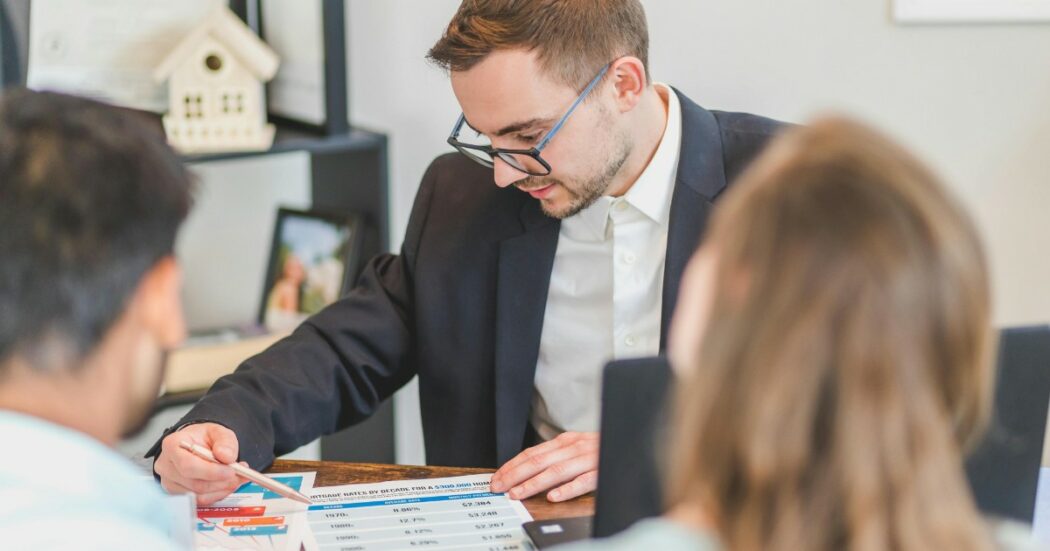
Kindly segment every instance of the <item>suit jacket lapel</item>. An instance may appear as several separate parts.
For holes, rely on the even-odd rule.
[[[499,248],[496,319],[495,378],[497,465],[501,465],[520,452],[525,435],[534,387],[534,378],[551,274],[558,241],[560,222],[544,215],[537,201],[528,198],[520,214],[525,233],[501,241]]]
[[[723,160],[723,146],[718,123],[713,114],[694,103],[675,89],[680,102],[682,117],[682,139],[675,188],[672,196],[664,274],[661,319],[661,351],[665,350],[667,332],[679,291],[679,285],[684,268],[699,244],[714,199],[727,185]]]
[[[520,214],[524,232],[501,241],[499,247],[496,317],[495,378],[497,465],[501,465],[519,453],[524,440],[534,387],[535,372],[551,274],[558,241],[560,222],[544,215],[537,200],[526,200]],[[698,244],[710,210],[711,202],[726,186],[720,131],[715,117],[677,91],[682,109],[682,145],[670,215],[662,303],[661,351],[665,348],[666,332],[677,296],[682,271]]]

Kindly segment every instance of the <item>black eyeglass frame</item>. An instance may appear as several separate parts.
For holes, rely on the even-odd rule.
[[[465,114],[461,113],[447,141],[462,154],[480,164],[489,168],[493,168],[497,157],[513,168],[528,175],[535,176],[545,176],[550,174],[552,169],[548,162],[542,158],[541,153],[565,123],[571,115],[602,79],[612,64],[603,67],[576,99],[565,113],[534,147],[527,149],[515,149],[495,148],[490,145],[482,145],[470,144],[459,141],[458,137],[463,127],[466,123]],[[520,164],[513,155],[526,155],[538,162],[543,168],[544,172],[531,171]],[[471,154],[467,150],[473,150],[483,152],[491,158],[487,161],[479,156]]]

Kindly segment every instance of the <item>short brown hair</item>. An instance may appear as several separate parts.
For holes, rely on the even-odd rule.
[[[984,253],[973,222],[930,172],[903,149],[868,128],[844,119],[826,119],[785,134],[746,172],[719,206],[707,238],[716,268],[710,322],[697,344],[679,395],[672,479],[668,487],[672,502],[700,505],[713,521],[726,549],[839,551],[952,549],[971,551],[989,549],[990,539],[978,514],[963,471],[962,450],[977,437],[989,414],[994,381],[989,281]]]
[[[439,41],[430,50],[426,58],[443,68],[452,71],[467,71],[494,51],[518,48],[537,52],[541,68],[557,81],[574,88],[583,88],[603,66],[620,57],[633,56],[641,60],[648,74],[648,31],[644,10],[638,0],[464,0]]]

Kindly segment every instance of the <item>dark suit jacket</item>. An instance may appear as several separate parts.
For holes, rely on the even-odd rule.
[[[493,184],[491,171],[454,152],[435,159],[421,181],[400,255],[381,255],[369,263],[351,294],[306,321],[293,334],[217,381],[207,394],[175,427],[198,421],[216,421],[238,434],[241,458],[258,469],[269,465],[275,457],[319,437],[366,419],[385,399],[418,374],[427,461],[437,465],[496,467],[521,451],[525,440],[546,299],[559,232],[560,221],[544,216],[537,201],[515,188],[502,189]],[[662,333],[666,333],[684,266],[699,242],[714,201],[777,130],[780,124],[754,115],[707,111],[679,93],[682,111],[682,147],[670,215],[663,290]]]

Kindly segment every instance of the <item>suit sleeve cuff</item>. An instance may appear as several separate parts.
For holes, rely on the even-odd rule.
[[[155,469],[156,462],[159,457],[164,439],[168,436],[188,426],[203,423],[214,423],[229,428],[228,426],[221,422],[209,419],[195,419],[190,421],[183,420],[167,428],[160,437],[146,453],[144,457],[148,458],[152,457],[154,460],[152,469],[154,478],[159,482],[160,478]]]

